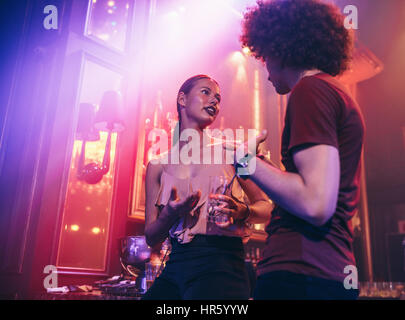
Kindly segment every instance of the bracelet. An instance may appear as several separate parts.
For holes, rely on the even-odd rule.
[[[263,154],[257,154],[256,157],[262,160],[265,160],[266,156]]]
[[[251,211],[249,205],[246,203],[244,203],[246,206],[248,212],[247,216],[242,219],[243,222],[246,222],[249,218],[251,215]]]

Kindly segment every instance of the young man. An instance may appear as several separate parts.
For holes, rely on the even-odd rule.
[[[275,0],[260,3],[245,14],[241,39],[243,45],[249,47],[254,56],[266,63],[270,81],[281,95],[290,93],[282,138],[282,161],[287,171],[282,171],[257,158],[255,171],[249,177],[277,204],[267,229],[268,237],[262,260],[258,266],[258,278],[254,299],[356,299],[359,291],[344,288],[345,267],[355,265],[352,244],[352,233],[350,220],[355,213],[359,198],[359,186],[360,162],[363,143],[364,125],[359,108],[346,89],[335,77],[347,69],[353,46],[353,34],[344,27],[344,17],[337,7],[317,0]],[[257,138],[257,144],[266,139],[265,134]]]

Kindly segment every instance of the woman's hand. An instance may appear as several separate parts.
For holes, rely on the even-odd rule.
[[[185,214],[190,213],[191,213],[198,203],[201,197],[201,191],[199,190],[196,192],[190,195],[186,198],[182,200],[178,197],[177,190],[174,186],[171,190],[171,192],[169,200],[167,204],[167,209],[170,215],[171,214],[178,215],[178,217],[180,217]]]
[[[218,214],[228,215],[228,222],[224,223],[216,223],[219,227],[224,228],[228,227],[229,225],[233,224],[234,220],[241,220],[247,218],[249,214],[249,209],[247,205],[241,202],[235,201],[233,198],[226,195],[212,194],[208,197],[221,203],[221,205],[213,207],[213,210]]]

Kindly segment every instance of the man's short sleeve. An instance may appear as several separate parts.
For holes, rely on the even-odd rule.
[[[290,129],[290,138],[288,147],[288,151],[301,146],[308,145],[313,145],[324,144],[333,146],[338,148],[338,139],[337,134],[339,102],[335,94],[331,91],[329,87],[322,84],[322,81],[313,77],[309,77],[301,80],[294,89],[291,94],[288,105],[286,119],[289,123]]]

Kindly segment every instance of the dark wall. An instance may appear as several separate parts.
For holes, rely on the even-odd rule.
[[[1,1],[2,24],[0,69],[1,73],[0,96],[0,209],[0,297],[24,297],[31,277],[34,248],[40,216],[39,211],[41,202],[45,170],[49,153],[50,134],[55,114],[56,95],[59,87],[61,70],[60,57],[63,52],[64,37],[62,30],[47,30],[43,27],[44,7],[49,4],[57,5],[60,9],[59,26],[67,17],[69,3],[62,0],[48,1],[39,0],[35,1],[9,1]]]

